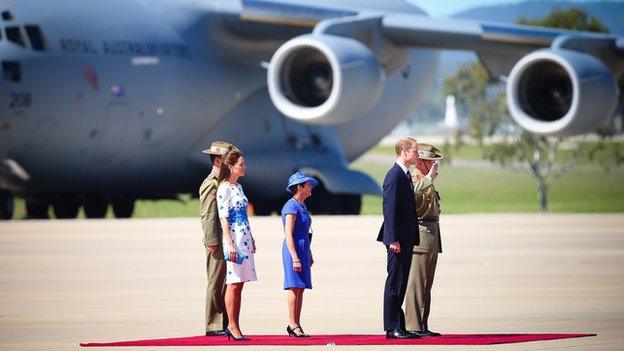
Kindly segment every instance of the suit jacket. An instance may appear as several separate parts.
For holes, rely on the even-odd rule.
[[[383,185],[383,197],[382,204],[384,221],[378,235],[377,240],[382,242],[386,245],[398,241],[404,250],[411,250],[413,245],[418,245],[419,241],[418,224],[416,214],[416,205],[414,192],[412,189],[411,180],[403,171],[400,166],[395,163],[386,175]]]
[[[204,234],[203,242],[206,247],[216,245],[221,245],[222,237],[222,231],[217,211],[216,197],[217,187],[217,173],[213,171],[207,177],[200,186],[199,194],[200,200],[200,212],[202,229]]]

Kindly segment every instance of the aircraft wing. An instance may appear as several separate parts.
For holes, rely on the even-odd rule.
[[[613,113],[620,93],[615,78],[624,71],[624,37],[602,34],[519,25],[462,20],[432,18],[423,14],[397,11],[391,3],[385,8],[377,3],[366,8],[349,8],[330,1],[307,2],[290,0],[242,0],[240,19],[244,22],[275,26],[276,30],[264,31],[271,36],[285,32],[279,28],[296,28],[302,33],[283,43],[275,52],[268,67],[268,88],[274,105],[286,116],[313,124],[339,124],[360,116],[374,106],[383,90],[385,78],[408,66],[407,49],[465,50],[475,52],[493,78],[506,78],[508,106],[512,117],[522,127],[536,134],[564,136],[590,132]]]
[[[438,19],[429,17],[399,14],[389,14],[383,16],[381,20],[382,31],[389,40],[398,45],[403,46],[475,51],[478,55],[492,76],[506,76],[520,59],[529,52],[546,47],[564,47],[573,41],[577,44],[571,47],[578,47],[583,43],[592,43],[591,45],[583,44],[583,52],[591,51],[602,59],[614,64],[617,70],[621,71],[621,62],[624,58],[624,37],[619,38],[614,36],[575,31],[553,29],[529,26],[461,20]],[[618,61],[612,56],[619,56],[619,66],[614,61]],[[594,51],[595,46],[601,47]]]
[[[313,27],[322,20],[357,15],[360,11],[334,5],[332,6],[326,6],[303,4],[299,4],[287,1],[263,0],[242,0],[242,7],[240,12],[241,18],[248,21],[279,25],[285,25],[307,27]]]
[[[493,77],[507,76],[517,61],[529,52],[542,48],[554,46],[563,47],[567,45],[576,48],[581,44],[583,51],[592,51],[593,56],[599,56],[611,68],[619,73],[623,70],[624,50],[624,37],[576,31],[531,26],[467,20],[433,18],[425,15],[388,12],[376,10],[356,9],[338,5],[340,2],[331,5],[304,4],[285,0],[243,0],[240,16],[244,21],[264,23],[268,25],[315,28],[314,33],[349,35],[349,30],[345,33],[344,28],[358,26],[365,20],[369,28],[378,31],[393,44],[401,47],[428,48],[447,50],[475,51]]]

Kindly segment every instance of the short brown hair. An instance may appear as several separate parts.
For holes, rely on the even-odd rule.
[[[399,156],[402,150],[404,150],[408,149],[413,146],[417,146],[417,142],[414,138],[410,137],[406,137],[399,139],[396,144],[395,149],[396,155]]]

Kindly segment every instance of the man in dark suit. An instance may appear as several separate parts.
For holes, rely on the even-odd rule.
[[[412,138],[402,138],[396,144],[397,161],[387,173],[383,185],[383,210],[384,222],[380,230],[377,240],[383,242],[387,250],[387,278],[385,284],[383,309],[386,338],[397,339],[418,338],[418,335],[406,331],[404,313],[401,307],[404,300],[412,257],[413,246],[419,243],[418,223],[416,215],[415,198],[409,167],[416,163],[418,156],[418,145],[416,140]]]

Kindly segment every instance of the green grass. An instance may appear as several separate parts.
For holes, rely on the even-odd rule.
[[[539,207],[535,182],[529,174],[497,168],[476,169],[442,166],[436,187],[442,196],[443,213],[490,213],[539,212]],[[620,170],[607,173],[596,167],[583,167],[577,170],[572,170],[565,174],[552,185],[549,195],[549,212],[624,212],[624,177]],[[374,165],[370,163],[355,163],[353,167],[371,174],[380,184],[389,165]],[[362,214],[380,214],[381,199],[374,196],[364,196]]]
[[[137,201],[135,207],[134,217],[142,218],[163,217],[192,217],[196,216],[199,217],[199,199],[193,198],[189,195],[182,195],[179,200],[145,200]]]
[[[528,174],[495,167],[480,169],[476,167],[464,168],[451,165],[442,165],[436,187],[440,191],[443,201],[443,213],[454,213],[539,212],[535,180]],[[610,173],[595,164],[584,162],[569,171],[552,184],[549,195],[549,212],[624,212],[624,174],[621,167],[614,167]],[[136,202],[134,217],[143,218],[174,217],[198,217],[199,200],[183,194],[179,200],[141,200]],[[392,161],[392,156],[387,161],[357,161],[350,167],[370,174],[380,185]],[[481,151],[477,145],[466,145],[454,154],[454,159],[471,160],[481,160]],[[381,214],[381,198],[374,196],[363,196],[362,214]],[[390,146],[377,146],[368,152],[391,156],[394,155],[394,148]],[[15,205],[14,218],[25,218],[25,205],[23,200],[17,199]],[[107,218],[112,218],[112,211],[109,207]],[[84,219],[84,214],[81,209],[79,217]],[[563,150],[563,158],[568,151]]]
[[[190,217],[199,216],[199,200],[188,195],[181,195],[179,200],[140,200],[135,202],[134,218],[153,218],[176,217]],[[16,199],[15,205],[14,218],[22,219],[26,217],[25,204],[24,199]],[[113,218],[112,208],[109,207],[106,218]],[[81,209],[77,218],[86,218],[82,209]],[[52,209],[50,208],[49,213],[50,217],[54,218]]]
[[[621,157],[624,150],[624,141],[607,141],[603,143],[599,143],[595,141],[589,141],[582,144],[582,151],[580,156],[575,162],[586,165],[596,165],[596,162],[591,160],[588,150],[599,145],[606,151],[593,157],[597,160],[602,158],[615,164],[614,158]],[[439,149],[443,151],[446,155],[450,153],[450,158],[453,160],[457,159],[468,160],[483,160],[483,150],[478,144],[466,144],[458,148],[451,145],[448,151],[444,150],[444,145],[436,145]],[[560,147],[557,153],[557,161],[562,162],[568,160],[575,154],[575,150],[571,149],[575,144],[567,144]],[[372,153],[395,156],[394,146],[378,145],[368,152]],[[616,149],[621,151],[618,153]]]
[[[441,194],[443,200],[442,204],[444,213],[464,213],[539,212],[535,181],[528,174],[515,172],[504,169],[472,169],[449,166],[442,166],[436,187]],[[624,177],[621,171],[604,172],[596,167],[583,167],[577,170],[572,170],[565,174],[553,184],[550,191],[549,204],[549,212],[624,212]],[[198,216],[199,201],[186,195],[181,197],[181,201],[171,200],[162,200],[158,201],[146,200],[137,201],[134,216],[138,218],[183,217],[193,217]],[[353,168],[367,172],[381,184],[384,175],[390,165],[365,163],[355,163]],[[374,196],[363,196],[362,214],[381,214],[381,198]],[[15,218],[25,218],[25,208],[23,200],[16,200]],[[107,217],[112,217],[110,208]],[[81,210],[80,218],[85,218]]]

